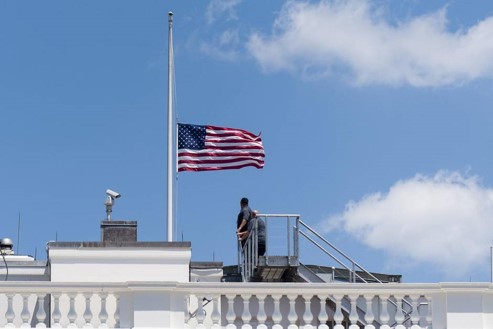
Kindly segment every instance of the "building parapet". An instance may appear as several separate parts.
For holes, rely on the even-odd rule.
[[[97,283],[81,282],[50,282],[33,281],[29,282],[0,282],[0,327],[51,327],[170,328],[240,328],[244,326],[276,328],[372,328],[432,328],[437,329],[493,328],[493,285],[486,283],[389,284],[339,283],[295,283],[153,282],[101,282]]]

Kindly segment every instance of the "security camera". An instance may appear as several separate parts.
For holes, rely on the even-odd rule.
[[[121,197],[121,194],[112,190],[108,189],[106,190],[106,194],[110,196],[112,198],[116,198],[114,199]]]

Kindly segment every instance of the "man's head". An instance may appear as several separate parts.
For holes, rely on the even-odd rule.
[[[252,218],[256,218],[259,212],[258,210],[253,210],[252,213]]]
[[[240,200],[240,205],[243,206],[247,206],[249,201],[248,198],[244,197]]]

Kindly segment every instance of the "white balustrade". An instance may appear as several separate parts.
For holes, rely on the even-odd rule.
[[[92,293],[87,293],[87,292],[83,294],[85,299],[85,310],[83,314],[83,317],[85,321],[84,328],[90,328],[92,327],[91,323],[93,315],[91,311],[91,301]]]
[[[377,329],[394,328],[419,329],[430,328],[433,317],[431,310],[428,306],[429,297],[425,295],[427,291],[420,292],[414,289],[405,289],[406,285],[400,284],[387,285],[375,284],[327,284],[271,283],[225,283],[203,284],[189,283],[180,285],[179,290],[189,292],[191,296],[200,295],[199,291],[203,290],[215,294],[221,294],[223,303],[222,314],[216,314],[213,307],[210,312],[215,314],[214,317],[207,312],[207,316],[199,327],[193,319],[187,321],[187,327],[194,328],[202,328],[206,323],[211,328],[245,329],[250,328],[267,329],[265,328],[341,329],[352,328]]]
[[[328,305],[327,307],[326,299],[325,297],[318,295],[319,299],[320,307],[320,311],[318,317],[319,329],[328,329],[328,325],[326,324],[329,318],[329,315],[327,311]]]
[[[67,314],[67,317],[69,321],[68,328],[77,328],[77,326],[75,323],[75,322],[77,318],[77,314],[75,310],[75,299],[77,295],[77,293],[76,292],[72,292],[68,294],[69,300],[69,310]]]
[[[366,323],[365,327],[363,328],[368,329],[375,329],[375,326],[372,324],[375,319],[373,312],[373,302],[374,296],[370,295],[364,295],[363,297],[366,303],[366,306],[364,319]]]
[[[30,316],[31,315],[29,311],[28,304],[28,299],[30,295],[31,294],[23,293],[22,295],[21,293],[22,299],[23,308],[22,306],[21,318],[22,320],[21,328],[29,328],[30,326],[29,322]]]
[[[197,299],[197,306],[198,306],[195,316],[197,320],[197,328],[205,328],[204,319],[205,321],[206,316],[206,312],[204,309],[204,301],[207,300],[205,296],[199,295]]]
[[[61,327],[60,323],[61,319],[61,314],[59,306],[60,304],[59,299],[60,301],[60,295],[62,294],[55,292],[57,293],[52,294],[54,307],[53,309],[52,318],[52,327],[57,328]]]
[[[297,294],[289,294],[287,295],[289,306],[289,312],[287,317],[289,322],[288,323],[288,329],[294,329],[298,328],[297,325],[297,321],[298,317],[296,313],[296,308],[295,306]]]
[[[112,311],[118,310],[118,298],[116,292],[110,292],[115,284],[108,283],[108,291],[104,291],[105,288],[91,284],[38,282],[28,281],[30,282],[8,282],[0,283],[0,327],[15,328],[98,328],[119,327],[117,318],[108,316],[108,308]],[[116,290],[126,290],[121,284],[116,284]]]
[[[250,303],[251,294],[246,293],[242,295],[243,303],[243,307],[242,320],[243,324],[241,328],[244,329],[251,329],[251,327],[250,322],[252,318],[249,307]]]
[[[425,320],[426,320],[424,327],[427,328],[432,328],[432,300],[428,299],[428,303],[426,316]]]
[[[403,300],[403,296],[399,295],[400,294],[395,294],[394,296],[396,305],[395,320],[396,324],[395,328],[398,329],[405,329],[405,326],[404,328],[403,324],[405,317],[404,317],[402,305],[403,303],[402,298]]]
[[[236,327],[234,324],[234,322],[236,318],[236,316],[234,308],[234,299],[236,296],[236,294],[226,294],[226,296],[228,304],[228,310],[226,316],[227,324],[228,324],[227,328],[230,328],[235,329]]]
[[[37,325],[36,323],[36,328],[46,328],[46,324],[45,324],[47,313],[46,315],[45,306],[45,294],[43,293],[37,293],[37,301],[38,299],[37,307],[38,309],[36,313],[36,319]]]
[[[99,328],[106,328],[108,327],[106,321],[107,323],[108,318],[108,314],[106,308],[106,304],[108,293],[104,292],[102,292],[99,294],[101,305],[101,309],[98,316],[99,322]]]
[[[410,295],[409,297],[411,305],[411,310],[410,317],[411,327],[416,327],[416,325],[419,329],[420,314],[419,305],[419,300],[420,296],[414,295]]]
[[[5,314],[5,317],[7,321],[7,324],[4,326],[7,327],[14,327],[14,326],[13,322],[15,318],[15,314],[13,310],[13,297],[16,295],[12,293],[8,293],[7,296],[8,302],[7,310]]]
[[[259,311],[258,309],[257,318],[258,324],[257,328],[260,329],[266,329],[268,328],[266,324],[267,316],[265,309],[265,300],[267,296],[268,295],[264,294],[261,293],[256,295],[258,299]]]
[[[359,329],[358,322],[359,318],[357,310],[357,303],[358,295],[349,295],[347,298],[349,299],[351,303],[351,307],[349,317],[350,324],[349,329]]]
[[[482,328],[493,328],[493,321],[490,317],[490,307],[493,303],[493,284],[357,284],[252,283],[205,283],[200,282],[182,283],[170,282],[116,283],[0,282],[0,328],[137,328],[141,327],[178,328],[279,329],[283,328],[330,329],[362,328],[367,329],[424,329],[465,328],[470,319],[483,324],[469,327]]]
[[[307,295],[309,296],[303,296],[305,304],[305,310],[304,308],[303,318],[304,324],[303,329],[313,329],[313,327],[311,324],[314,317],[311,310],[311,300],[313,296]]]
[[[333,295],[333,300],[336,305],[335,306],[335,313],[333,319],[335,323],[334,329],[344,329],[344,327],[342,324],[342,322],[344,318],[344,316],[342,312],[342,300],[344,296],[342,295]]]
[[[219,305],[220,295],[216,294],[212,296],[213,307],[211,315],[212,324],[212,328],[220,328],[220,325],[221,315],[219,311]]]
[[[379,321],[380,319],[381,329],[390,329],[389,323],[390,319],[390,316],[388,310],[388,300],[389,296],[385,295],[381,296],[379,296],[380,298],[380,308],[381,306]]]
[[[273,294],[272,297],[274,301],[274,311],[272,315],[272,319],[274,324],[273,329],[282,329],[281,323],[282,317],[282,315],[280,311],[280,301],[282,297],[282,295],[278,293],[277,294]]]

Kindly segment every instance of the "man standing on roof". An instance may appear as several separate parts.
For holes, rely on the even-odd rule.
[[[251,219],[252,217],[252,213],[251,209],[248,204],[249,202],[248,198],[244,197],[240,200],[240,213],[238,214],[237,221],[237,228],[236,233],[238,237],[242,233],[248,231],[248,223]],[[242,241],[242,246],[244,243],[244,241]]]
[[[266,249],[266,232],[265,223],[263,219],[257,217],[258,211],[254,209],[252,216],[251,225],[249,225],[249,231],[251,232],[256,219],[257,223],[257,232],[258,256],[264,256]]]
[[[258,256],[264,256],[266,249],[266,234],[265,223],[262,218],[257,217],[258,211],[254,209],[251,214],[251,218],[247,225],[248,227],[246,232],[238,233],[239,237],[242,242],[249,237],[252,232],[256,233],[257,240]],[[255,222],[257,222],[257,227],[256,231],[254,230],[255,226]]]

